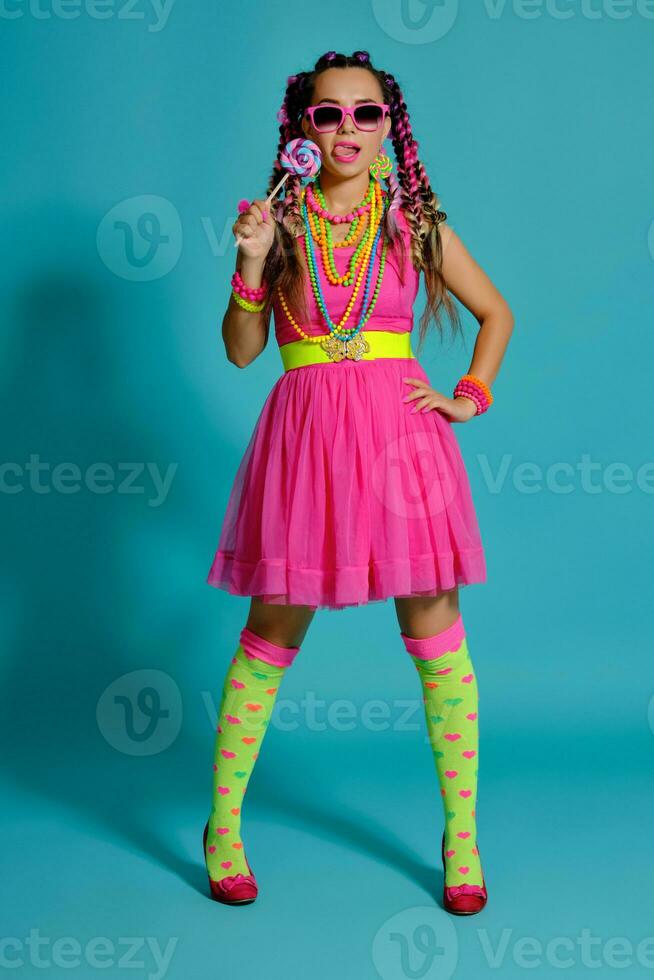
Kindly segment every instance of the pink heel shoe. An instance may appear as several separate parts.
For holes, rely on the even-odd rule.
[[[445,909],[451,913],[463,915],[479,913],[487,903],[487,890],[482,872],[482,885],[471,885],[466,883],[456,886],[444,886],[443,903]],[[444,877],[446,867],[444,845],[444,833],[443,831],[442,844],[442,858]]]
[[[244,857],[249,871],[248,875],[239,874],[227,876],[215,881],[208,873],[211,897],[215,900],[225,904],[249,904],[257,898],[258,888],[255,877],[244,853]],[[208,820],[203,832],[203,854],[206,867],[206,844],[208,832]]]

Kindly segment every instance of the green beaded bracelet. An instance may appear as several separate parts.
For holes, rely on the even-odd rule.
[[[249,312],[261,312],[265,305],[265,301],[254,303],[244,298],[234,290],[232,290],[232,296],[239,306]]]

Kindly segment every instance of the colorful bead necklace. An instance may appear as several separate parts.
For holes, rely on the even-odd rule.
[[[330,237],[330,246],[335,249],[346,247],[356,244],[357,239],[362,232],[366,227],[366,223],[357,215],[345,239],[338,242],[333,242]],[[324,223],[322,219],[309,211],[310,228],[313,239],[317,245],[322,246],[327,237],[327,231],[323,228]]]
[[[315,254],[310,236],[306,236],[305,245],[308,266],[315,297],[324,319],[333,334],[344,339],[350,339],[360,332],[372,313],[372,307],[367,309],[367,302],[376,251],[382,228],[383,208],[378,220],[376,214],[376,210],[373,205],[371,212],[371,221],[375,229],[375,235],[372,246],[366,249],[365,258],[361,268],[357,283],[344,317],[338,325],[333,323],[327,310],[320,281],[317,271]],[[366,281],[360,319],[356,327],[344,329],[344,325],[351,312],[355,302],[364,273]],[[375,292],[375,304],[381,282],[380,275],[383,275],[383,267],[380,261]]]
[[[357,279],[352,295],[343,316],[338,324],[333,323],[327,310],[318,273],[314,245],[314,241],[320,246],[324,269],[328,279],[333,263],[333,253],[326,243],[331,240],[331,223],[340,223],[347,219],[356,220],[360,215],[355,208],[349,216],[338,216],[338,222],[321,206],[320,220],[331,222],[322,226],[319,238],[315,235],[306,201],[315,200],[312,184],[302,190],[300,198],[300,206],[307,230],[305,237],[305,249],[311,286],[316,302],[329,329],[328,335],[309,335],[297,324],[290,311],[281,290],[277,288],[280,302],[289,321],[304,340],[313,343],[320,343],[332,359],[339,360],[345,357],[360,359],[362,352],[369,349],[367,342],[358,335],[374,311],[380,291],[385,267],[387,243],[384,239],[372,300],[368,303],[373,268],[383,227],[383,220],[388,201],[383,200],[380,183],[373,178],[366,198],[360,208],[365,206],[370,195],[370,213],[367,233],[358,250],[360,258]],[[356,327],[345,328],[359,293],[365,275],[365,282],[361,314]],[[351,266],[345,277],[337,276],[338,284],[347,285],[346,278],[356,268]]]
[[[375,184],[379,185],[375,179],[371,178],[367,194],[362,204],[345,217],[333,216],[317,202],[311,184],[304,190],[301,199],[312,203],[313,219],[309,213],[308,221],[313,239],[321,248],[325,273],[332,285],[350,286],[354,281],[356,270],[362,260],[365,247],[370,238],[375,236],[371,221],[368,225],[356,249],[349,261],[347,270],[342,276],[337,272],[334,256],[334,248],[353,244],[357,236],[351,230],[343,242],[333,244],[331,228],[332,223],[343,223],[344,217],[356,223],[356,232],[361,214],[372,209],[375,198]],[[324,198],[316,180],[315,194],[319,195],[320,202],[324,202]],[[318,232],[314,227],[313,220],[318,222]]]
[[[312,289],[317,302],[320,306],[332,334],[342,331],[349,317],[359,292],[363,276],[366,270],[371,250],[371,244],[366,245],[363,258],[354,290],[341,321],[338,325],[333,324],[327,313],[322,298],[315,260],[312,253],[311,235],[305,234],[305,247],[307,258],[307,266],[311,282]],[[288,313],[288,309],[280,291],[278,290],[281,302],[290,321],[306,340],[310,336],[305,333]],[[301,197],[301,209],[306,223],[307,213],[303,191]],[[376,228],[377,221],[374,203],[371,212],[371,224]]]
[[[305,188],[308,202],[312,210],[319,214],[326,220],[335,224],[350,223],[370,209],[373,197],[375,180],[371,175],[368,191],[361,204],[357,206],[347,215],[331,215],[327,208],[320,184],[319,177]]]

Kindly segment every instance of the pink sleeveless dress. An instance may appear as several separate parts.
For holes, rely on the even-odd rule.
[[[401,400],[415,388],[403,382],[404,376],[429,380],[417,358],[380,358],[305,365],[282,373],[268,395],[236,473],[207,582],[234,595],[259,596],[264,602],[336,609],[399,597],[436,595],[453,587],[486,581],[485,559],[468,478],[451,421],[438,410],[410,414],[415,403]],[[398,257],[389,247],[382,285],[374,312],[363,329],[410,333],[414,327],[413,308],[420,279],[410,260],[408,222],[401,211],[397,220],[407,248],[403,283],[399,274]],[[319,268],[324,298],[333,322],[340,321],[353,287],[332,286]],[[300,339],[276,299],[273,311],[277,345]],[[310,324],[302,326],[309,335],[328,333],[308,284]],[[335,249],[336,269],[342,275],[355,246]],[[362,300],[361,290],[348,324],[358,323]],[[376,255],[372,278],[373,289],[380,255]]]

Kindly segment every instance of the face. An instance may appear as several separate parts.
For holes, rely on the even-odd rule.
[[[302,128],[306,137],[317,144],[322,154],[322,167],[334,175],[349,178],[366,172],[378,153],[391,127],[391,118],[387,115],[379,129],[371,132],[359,130],[350,115],[346,115],[340,128],[332,132],[324,133],[316,131],[307,117],[302,119]],[[377,79],[370,71],[360,68],[332,68],[321,73],[316,80],[311,105],[326,104],[352,106],[362,102],[383,102],[382,91]],[[348,146],[339,146],[340,142],[358,147],[358,152],[348,156]]]

